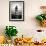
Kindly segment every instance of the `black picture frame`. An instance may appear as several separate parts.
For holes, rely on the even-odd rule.
[[[9,1],[9,21],[24,21],[24,1]],[[18,8],[18,9],[17,10],[17,8]]]

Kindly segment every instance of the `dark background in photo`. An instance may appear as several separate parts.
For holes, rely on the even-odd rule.
[[[16,4],[15,10],[15,14],[11,14],[11,18],[14,19],[21,19],[22,17],[22,13],[20,11],[18,14],[18,6]]]

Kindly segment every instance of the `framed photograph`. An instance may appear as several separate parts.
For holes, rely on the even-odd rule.
[[[9,21],[24,21],[24,1],[10,1],[9,4]]]

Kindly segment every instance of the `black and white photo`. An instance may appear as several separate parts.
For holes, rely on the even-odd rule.
[[[24,1],[10,1],[9,4],[9,20],[12,21],[24,21]]]

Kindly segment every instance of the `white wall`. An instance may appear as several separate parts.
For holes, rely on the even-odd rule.
[[[16,26],[19,32],[18,34],[18,36],[21,36],[23,34],[24,36],[31,36],[31,32],[35,32],[36,31],[36,29],[42,29],[42,27],[40,27],[36,21],[35,17],[37,14],[40,14],[40,8],[39,8],[41,5],[46,5],[46,0],[24,0],[25,1],[25,8],[24,8],[25,10],[24,10],[25,12],[24,13],[26,14],[24,16],[25,16],[25,20],[24,21],[19,21],[18,23],[17,21],[9,21],[9,2],[10,0],[0,0],[0,32],[2,34],[4,32],[4,29],[6,25],[13,25]],[[43,28],[44,30],[46,30],[45,28]],[[15,0],[16,1],[16,0]],[[2,32],[2,33],[1,32]]]

